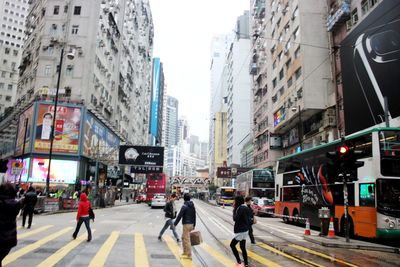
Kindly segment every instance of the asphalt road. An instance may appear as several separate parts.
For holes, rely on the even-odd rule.
[[[198,219],[197,227],[202,233],[204,242],[199,246],[193,247],[193,261],[180,259],[181,244],[176,242],[170,230],[166,231],[161,242],[157,238],[158,234],[164,223],[164,214],[162,209],[151,209],[145,204],[134,204],[103,209],[95,210],[96,220],[91,225],[94,231],[92,242],[86,242],[87,234],[83,224],[77,240],[72,240],[71,236],[76,223],[75,219],[76,213],[66,213],[47,215],[35,215],[31,229],[18,228],[18,246],[13,249],[3,262],[3,266],[97,266],[136,266],[140,267],[153,266],[234,266],[234,257],[229,247],[229,243],[233,236],[232,207],[216,207],[200,201],[195,201]],[[373,251],[367,251],[351,249],[329,248],[305,241],[303,237],[304,229],[291,225],[284,224],[279,218],[261,218],[257,217],[258,221],[254,228],[257,244],[251,246],[249,240],[247,246],[251,262],[249,266],[399,266],[399,254]],[[179,235],[183,232],[180,224],[177,229]],[[183,201],[177,202],[179,208]],[[21,226],[21,218],[17,223]],[[313,230],[311,234],[318,234]]]

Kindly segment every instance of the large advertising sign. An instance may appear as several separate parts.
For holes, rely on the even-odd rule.
[[[91,113],[87,112],[84,127],[83,145],[83,149],[82,154],[87,157],[92,158],[100,158],[106,156],[108,159],[117,160],[118,156],[118,149],[120,141],[117,135],[116,135],[102,123],[95,118]]]
[[[156,146],[120,146],[119,155],[119,164],[124,165],[132,165],[131,169],[131,173],[159,173],[163,171],[164,157],[164,147]]]
[[[74,184],[77,177],[78,169],[78,161],[51,159],[50,179],[50,183],[61,183]],[[47,178],[49,160],[47,159],[34,158],[32,161],[32,174],[29,178],[28,182],[38,182],[45,183]]]
[[[16,143],[15,155],[17,156],[22,154],[25,153],[29,153],[30,151],[31,137],[31,130],[33,122],[33,113],[34,109],[32,105],[30,107],[20,114],[19,119],[18,125],[18,129]],[[24,140],[25,142],[25,147],[24,144]]]
[[[82,113],[80,107],[63,106],[61,105],[57,107],[54,133],[53,148],[53,153],[77,155],[79,146],[79,137]],[[38,106],[35,134],[34,152],[41,153],[49,153],[50,143],[50,136],[52,128],[54,109],[54,105],[40,103]]]
[[[158,58],[154,58],[153,63],[153,71],[152,92],[151,104],[150,125],[150,132],[153,136],[157,136],[157,134],[158,128],[157,130],[158,122],[158,115],[159,117],[158,110],[159,103],[160,83],[161,66],[160,59]]]
[[[26,182],[28,175],[30,163],[30,158],[25,158],[27,159],[20,160],[18,159],[14,160],[9,160],[7,166],[7,170],[5,176],[6,180],[13,183],[18,183],[21,179],[21,182]]]
[[[400,7],[398,1],[381,1],[375,9],[353,29],[347,37],[342,41],[340,50],[342,71],[345,124],[345,129],[346,135],[372,126],[383,122],[385,111],[385,96],[387,98],[389,115],[392,118],[400,116],[400,105],[397,103],[400,98],[400,89],[399,91],[400,77],[399,73],[400,67]]]

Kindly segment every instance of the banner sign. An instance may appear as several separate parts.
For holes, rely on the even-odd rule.
[[[252,169],[250,168],[246,168],[238,167],[240,168],[222,167],[218,167],[217,170],[217,178],[237,178],[235,177],[250,170]]]
[[[74,155],[78,154],[81,119],[81,107],[61,106],[57,106],[54,134],[53,147],[53,153],[57,153]],[[54,105],[46,104],[38,104],[35,134],[34,152],[41,153],[49,153],[50,145],[50,136],[52,129],[54,110]]]
[[[20,114],[19,118],[18,127],[17,138],[16,143],[15,156],[22,155],[20,154],[30,153],[31,135],[31,130],[33,122],[32,123],[33,117],[33,105]],[[25,142],[25,148],[24,145],[24,140]]]
[[[164,147],[158,146],[132,146],[124,145],[120,146],[119,155],[119,165],[132,165],[131,172],[136,173],[162,172],[162,168],[164,163]]]

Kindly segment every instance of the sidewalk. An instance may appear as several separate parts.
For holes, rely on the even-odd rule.
[[[326,236],[312,235],[303,235],[304,239],[310,242],[312,242],[323,246],[330,247],[340,248],[355,249],[368,250],[386,252],[395,253],[400,254],[400,248],[398,248],[377,244],[372,243],[363,241],[350,239],[350,243],[347,243],[345,238],[343,237],[327,238]]]

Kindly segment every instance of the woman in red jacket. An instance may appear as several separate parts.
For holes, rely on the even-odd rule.
[[[88,199],[86,194],[81,192],[80,199],[77,215],[76,217],[77,221],[77,225],[72,237],[76,239],[78,233],[82,223],[84,222],[88,233],[88,237],[87,241],[90,242],[92,238],[90,226],[89,208],[91,207],[90,201]]]

